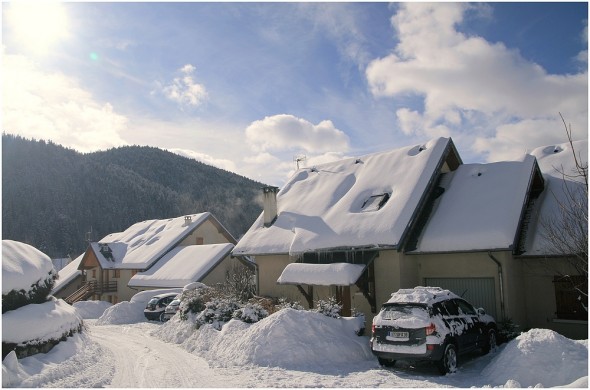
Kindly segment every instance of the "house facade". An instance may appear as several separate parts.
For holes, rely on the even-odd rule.
[[[149,270],[156,266],[162,260],[169,262],[173,253],[177,253],[183,248],[224,244],[228,256],[236,241],[231,235],[212,214],[207,212],[163,220],[150,220],[136,223],[123,232],[110,234],[99,241],[91,243],[81,258],[77,269],[81,272],[84,282],[80,288],[65,298],[70,303],[86,299],[107,301],[114,304],[123,301],[127,301],[139,291],[165,287],[162,281],[155,283],[149,281]],[[207,259],[184,256],[180,259],[191,264],[184,264],[184,270],[189,274],[195,269],[201,269],[203,261],[213,268],[205,270],[207,274],[216,275],[214,268],[219,266],[227,256],[212,262]],[[135,279],[144,281],[138,285],[130,282],[137,275],[144,275]],[[184,253],[199,254],[207,254],[207,251],[196,252],[188,250]]]
[[[543,249],[539,221],[549,198],[550,164],[541,163],[544,148],[517,161],[482,164],[463,164],[451,139],[440,138],[423,144],[298,170],[278,193],[276,189],[266,190],[265,210],[235,248],[232,254],[253,256],[259,271],[259,295],[285,297],[311,307],[320,299],[335,297],[343,304],[343,315],[361,311],[370,323],[382,304],[398,289],[426,285],[447,288],[489,312],[500,322],[510,320],[523,330],[533,327],[551,328],[571,338],[587,338],[587,311],[583,320],[559,320],[555,277],[569,272],[566,260]],[[560,159],[567,160],[568,148],[562,144]],[[579,145],[581,150],[588,150],[586,145]]]

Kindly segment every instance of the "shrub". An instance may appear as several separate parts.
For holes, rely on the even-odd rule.
[[[322,300],[318,300],[317,305],[315,311],[323,314],[329,317],[336,318],[340,318],[340,312],[342,308],[342,305],[338,303],[334,297],[330,297],[327,301]]]
[[[254,323],[259,321],[269,315],[268,311],[263,308],[260,304],[254,303],[247,303],[242,307],[234,311],[233,318],[238,319],[246,323]]]
[[[187,320],[188,314],[192,312],[196,314],[202,312],[206,307],[206,303],[210,298],[211,294],[213,293],[212,289],[204,287],[206,288],[199,288],[188,290],[183,291],[180,298],[181,302],[179,306],[180,318],[182,320]]]
[[[2,294],[2,313],[9,311],[14,310],[29,304],[38,304],[46,302],[51,291],[58,276],[59,275],[51,270],[45,280],[40,280],[31,286],[30,290],[26,291],[24,289],[18,290],[12,290],[6,294]]]
[[[234,312],[241,307],[236,301],[230,299],[214,298],[210,301],[205,303],[205,309],[197,315],[196,322],[197,329],[207,323],[212,324],[216,330],[220,330],[224,323],[232,319]]]
[[[289,308],[297,310],[304,310],[303,306],[298,302],[300,301],[294,301],[292,302],[287,300],[287,298],[281,297],[283,298],[279,298],[278,303],[276,306],[278,311],[285,308]]]

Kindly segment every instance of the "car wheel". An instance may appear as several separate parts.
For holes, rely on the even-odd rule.
[[[378,357],[378,361],[380,365],[380,366],[387,367],[393,367],[395,364],[395,360]]]
[[[165,312],[162,312],[159,317],[160,322],[164,322],[166,321],[165,318]]]
[[[452,373],[456,372],[457,368],[457,353],[455,345],[451,343],[445,345],[445,347],[442,359],[437,364],[440,373],[444,375],[448,373]]]
[[[482,349],[483,355],[488,354],[491,350],[491,352],[495,352],[497,348],[497,341],[496,334],[495,330],[491,329],[490,329],[488,333],[488,338],[486,343]]]

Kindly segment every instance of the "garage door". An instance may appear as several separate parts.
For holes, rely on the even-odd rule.
[[[465,299],[477,308],[481,307],[485,309],[486,313],[491,315],[498,320],[496,313],[495,284],[494,278],[425,278],[425,286],[440,287],[451,291]]]

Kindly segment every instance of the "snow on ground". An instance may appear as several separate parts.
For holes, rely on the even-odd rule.
[[[427,363],[409,364],[401,362],[391,369],[381,368],[368,349],[368,336],[358,336],[353,332],[358,326],[353,319],[334,319],[315,312],[284,309],[254,324],[248,324],[235,320],[229,322],[219,331],[206,324],[197,331],[194,326],[195,315],[183,322],[176,316],[164,324],[146,321],[117,325],[98,325],[99,320],[86,320],[87,331],[62,342],[49,352],[18,360],[10,355],[3,361],[3,387],[274,387],[395,387],[412,388],[441,387],[488,387],[553,386],[588,387],[588,354],[587,341],[573,341],[548,330],[533,329],[499,348],[497,353],[480,356],[479,352],[460,357],[458,373],[441,376],[433,365]],[[109,314],[110,322],[119,323],[135,316],[122,310],[132,306],[119,304],[107,309],[105,315],[114,307],[121,307]],[[145,292],[137,299],[142,302],[155,292]]]
[[[534,386],[539,383],[545,386],[557,386],[571,383],[580,378],[580,374],[588,371],[588,340],[580,341],[571,340],[553,331],[545,329],[533,329],[528,332],[522,334],[510,343],[484,370],[483,375],[494,379],[494,384],[501,384],[511,380],[517,381],[523,387]],[[532,359],[536,364],[531,364]]]
[[[80,301],[73,304],[73,307],[77,310],[79,315],[84,319],[97,319],[102,316],[107,308],[113,306],[111,303],[103,301]]]
[[[143,312],[146,307],[149,300],[156,295],[171,292],[175,292],[179,294],[182,292],[182,288],[175,288],[171,289],[164,289],[150,290],[137,293],[132,297],[130,301],[122,301],[106,309],[102,315],[98,318],[97,325],[112,325],[136,323],[145,321],[146,319]]]

